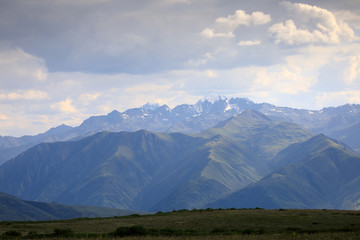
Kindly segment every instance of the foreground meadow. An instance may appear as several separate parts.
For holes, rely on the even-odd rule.
[[[119,239],[175,239],[250,239],[360,239],[360,212],[356,211],[328,210],[290,210],[236,209],[218,210],[208,209],[206,210],[183,210],[164,213],[160,212],[150,215],[117,216],[110,218],[87,218],[62,221],[30,222],[0,222],[0,235],[2,239]]]

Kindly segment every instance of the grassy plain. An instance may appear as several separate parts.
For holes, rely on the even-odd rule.
[[[52,238],[59,239],[65,238],[72,239],[115,239],[121,237],[125,239],[238,239],[360,239],[360,211],[326,210],[283,210],[241,209],[215,210],[209,209],[207,210],[184,210],[148,215],[136,215],[107,218],[91,218],[62,221],[32,222],[0,222],[0,235],[4,239],[48,239]]]

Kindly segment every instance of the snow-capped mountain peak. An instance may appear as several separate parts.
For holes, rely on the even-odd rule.
[[[218,101],[225,101],[229,99],[225,96],[217,95],[208,95],[210,96],[206,96],[198,101],[197,104],[199,103],[200,104],[205,102],[209,102],[209,103],[213,104]]]
[[[151,103],[149,102],[147,103],[141,107],[142,109],[147,110],[155,110],[160,107],[160,104],[156,103]]]

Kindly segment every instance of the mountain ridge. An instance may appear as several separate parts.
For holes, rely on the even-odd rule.
[[[30,201],[26,201],[10,195],[0,192],[0,221],[37,221],[60,220],[71,219],[75,218],[102,217],[125,216],[123,215],[139,214],[140,212],[133,211],[120,209],[115,209],[99,207],[81,206],[63,205],[55,203],[50,203]]]
[[[360,187],[356,187],[359,182],[359,175],[355,169],[360,168],[360,156],[344,145],[329,138],[322,134],[319,134],[304,142],[293,144],[288,147],[277,154],[275,162],[281,162],[283,166],[278,168],[274,171],[257,182],[250,185],[232,194],[226,198],[217,201],[209,205],[209,207],[220,207],[251,208],[255,207],[268,208],[310,208],[321,209],[325,208],[330,209],[359,209],[359,195]]]
[[[323,133],[329,136],[337,139],[343,141],[358,152],[360,152],[360,134],[353,134],[360,131],[360,105],[352,104],[347,104],[342,106],[325,108],[321,110],[313,110],[297,109],[285,107],[277,107],[273,105],[265,103],[257,103],[245,98],[235,98],[220,97],[211,99],[203,99],[194,104],[182,104],[170,109],[167,105],[151,104],[147,103],[141,107],[129,109],[123,112],[115,110],[106,115],[92,116],[84,120],[82,124],[76,127],[62,125],[53,128],[44,133],[33,136],[25,136],[18,138],[6,136],[0,138],[0,165],[4,162],[16,156],[25,150],[42,142],[66,141],[73,139],[79,139],[103,131],[111,131],[115,132],[126,131],[135,131],[143,129],[155,132],[171,132],[198,133],[204,130],[215,126],[221,122],[248,109],[253,109],[260,112],[273,119],[292,122],[309,129],[317,133]]]
[[[102,132],[73,142],[41,143],[0,166],[0,190],[28,200],[45,201],[54,201],[66,204],[80,204],[155,211],[185,208],[198,208],[260,179],[272,170],[268,163],[277,152],[292,143],[303,141],[313,136],[311,132],[292,123],[286,124],[270,119],[261,113],[252,114],[245,112],[232,119],[232,123],[219,128],[208,129],[198,134],[170,133],[157,133],[141,130],[134,132]],[[255,145],[257,141],[266,142],[262,148]]]

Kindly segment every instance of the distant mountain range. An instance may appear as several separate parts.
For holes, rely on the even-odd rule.
[[[142,214],[145,212],[138,212],[127,210],[116,209],[100,207],[80,206],[75,206],[63,205],[55,203],[50,203],[29,201],[25,201],[10,195],[2,193],[0,193],[0,221],[38,221],[61,220],[78,218],[99,217],[105,217],[122,216],[134,214]]]
[[[193,105],[185,104],[179,105],[171,109],[167,105],[147,104],[138,108],[133,108],[121,113],[115,110],[107,115],[101,116],[94,116],[87,119],[78,127],[72,127],[63,125],[53,128],[46,132],[35,136],[25,136],[18,138],[8,136],[0,137],[0,164],[14,157],[33,146],[43,142],[67,141],[73,139],[79,139],[103,131],[119,132],[124,131],[133,131],[144,130],[156,132],[165,132],[198,133],[215,125],[247,109],[254,109],[274,119],[281,121],[286,121],[295,123],[316,133],[321,133],[339,140],[349,145],[351,148],[360,153],[360,105],[346,105],[338,107],[325,108],[317,111],[279,107],[265,103],[255,103],[248,99],[242,98],[233,98],[219,97],[211,100],[205,99],[199,101]]]
[[[172,109],[166,106],[146,104],[142,107],[128,110],[122,113],[114,111],[105,116],[95,116],[85,120],[79,127],[59,126],[37,136],[11,137],[0,137],[0,151],[3,163],[0,167],[0,191],[29,201],[56,202],[63,204],[95,206],[150,211],[212,207],[265,208],[327,208],[360,209],[360,167],[360,105],[347,105],[315,111],[278,107],[265,103],[257,104],[247,99],[235,98],[218,98],[214,100],[202,100],[193,105],[180,105]]]
[[[209,129],[197,134],[171,133],[155,133],[142,130],[135,132],[102,132],[76,141],[44,143],[30,149],[0,167],[0,191],[12,194],[24,199],[49,202],[54,201],[64,204],[89,205],[155,211],[170,211],[174,209],[186,209],[210,207],[215,208],[253,208],[257,207],[270,208],[317,208],[360,209],[360,156],[343,143],[329,138],[322,134],[317,135],[293,123],[274,120],[256,110],[246,110],[239,115],[230,118]]]
[[[214,127],[197,134],[171,133],[155,133],[142,130],[135,132],[103,132],[75,141],[48,143],[42,143],[22,153],[0,167],[0,191],[28,200],[49,202],[54,201],[64,204],[86,205],[155,211],[162,210],[201,208],[206,205],[259,180],[275,169],[272,160],[277,153],[293,143],[305,141],[315,134],[293,123],[276,121],[259,112],[252,110],[246,110],[239,115],[224,121]]]

